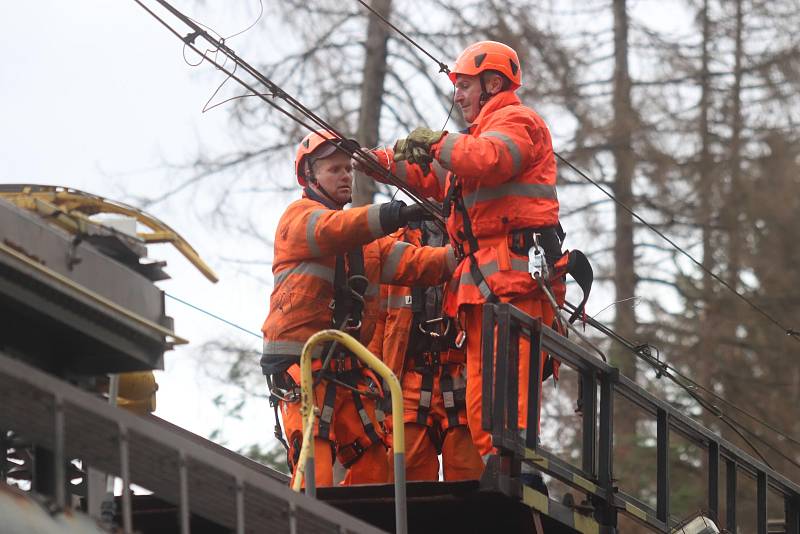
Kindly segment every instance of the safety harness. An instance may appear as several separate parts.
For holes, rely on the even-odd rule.
[[[337,454],[343,466],[347,469],[356,462],[371,445],[380,443],[385,445],[379,435],[364,406],[362,395],[381,396],[376,384],[368,377],[369,392],[360,390],[357,385],[365,378],[361,372],[362,364],[354,355],[336,343],[332,342],[325,345],[323,351],[326,355],[321,368],[316,372],[315,385],[325,378],[327,382],[320,419],[318,436],[323,439],[330,440],[330,432],[338,387],[349,390],[368,441],[363,443],[357,439],[347,444],[337,443]],[[331,304],[333,328],[346,331],[355,338],[359,339],[368,280],[365,275],[363,251],[360,247],[336,258],[334,277],[334,298]],[[376,402],[376,417],[379,424],[383,424],[385,416],[379,402]]]
[[[406,353],[406,360],[410,369],[421,375],[420,396],[415,423],[427,427],[432,404],[435,380],[436,376],[440,376],[440,387],[448,420],[448,427],[459,426],[458,410],[465,405],[466,393],[466,381],[460,377],[454,380],[449,371],[456,365],[464,363],[455,361],[450,356],[442,362],[442,354],[453,348],[460,348],[457,344],[457,338],[463,340],[454,320],[442,315],[443,288],[441,286],[425,287],[412,287],[411,304],[412,318]],[[425,223],[409,223],[409,228],[420,229],[422,234],[421,244],[431,246],[443,246],[447,240],[445,235]],[[440,450],[441,436],[431,434],[432,441]],[[429,432],[434,431],[429,427]]]
[[[361,362],[351,353],[333,341],[323,345],[324,359],[321,368],[313,373],[315,385],[326,379],[324,399],[319,418],[318,437],[330,441],[330,433],[338,387],[350,390],[369,443],[361,443],[357,440],[350,444],[338,445],[338,452],[343,465],[347,468],[356,461],[371,444],[383,443],[365,409],[361,397],[365,394],[380,397],[377,385],[369,378],[369,391],[359,390],[358,383],[363,379]],[[364,297],[370,281],[366,278],[362,247],[335,257],[334,284],[334,297],[329,306],[332,315],[331,324],[332,328],[345,331],[359,340],[365,302]],[[286,372],[267,377],[270,394],[270,403],[275,413],[275,435],[288,451],[289,447],[283,438],[278,416],[279,401],[300,402],[300,388]],[[332,207],[312,189],[305,188],[306,195],[328,207]],[[386,417],[379,405],[376,409],[376,417],[381,425]]]
[[[467,258],[471,276],[489,303],[496,303],[500,300],[491,289],[473,254],[481,248],[473,232],[470,216],[464,202],[460,180],[455,174],[451,174],[450,182],[443,207],[443,213],[446,219],[455,210],[462,216],[463,230],[455,236],[461,240],[453,243],[457,260],[461,261]],[[539,246],[543,249],[548,265],[555,266],[563,257],[561,247],[566,235],[560,223],[554,226],[521,229],[512,231],[509,236],[511,251],[525,256],[533,245]],[[582,315],[588,299],[593,281],[593,271],[585,255],[580,250],[570,250],[564,268],[553,271],[556,277],[567,273],[577,282],[583,293],[583,298],[569,319],[570,324]]]

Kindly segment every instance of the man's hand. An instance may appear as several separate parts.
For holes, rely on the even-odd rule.
[[[401,226],[405,226],[410,222],[415,222],[425,220],[434,220],[434,215],[432,214],[420,204],[414,203],[410,205],[402,206],[399,213]]]
[[[430,151],[432,145],[437,143],[446,135],[447,131],[435,131],[425,127],[418,127],[410,133],[407,139],[413,144],[424,147],[426,150]]]
[[[411,163],[420,165],[426,174],[430,171],[430,164],[433,160],[431,153],[431,147],[442,139],[448,133],[444,131],[435,131],[425,127],[420,127],[412,131],[407,138],[401,139],[396,142],[394,149],[394,161],[401,161],[405,160]]]
[[[427,211],[422,205],[418,204],[407,205],[402,201],[394,200],[381,205],[380,212],[380,220],[383,231],[387,234],[391,233],[413,221],[432,220],[435,216]]]

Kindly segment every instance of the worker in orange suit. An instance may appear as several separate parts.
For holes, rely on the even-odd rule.
[[[534,278],[529,266],[542,257],[553,269],[552,289],[557,301],[563,301],[564,293],[561,246],[564,234],[559,225],[559,204],[556,191],[556,163],[549,130],[542,118],[530,108],[523,105],[515,92],[522,84],[520,65],[516,51],[502,43],[484,41],[468,46],[459,57],[449,76],[455,85],[455,98],[469,127],[460,133],[418,128],[395,144],[394,150],[378,149],[373,152],[374,157],[421,194],[443,202],[450,240],[457,252],[459,263],[444,295],[444,312],[451,317],[459,317],[467,334],[467,412],[471,434],[480,453],[485,457],[493,452],[491,435],[481,428],[482,375],[481,348],[482,304],[489,302],[509,302],[533,317],[540,317],[545,325],[552,324],[555,311]],[[520,347],[519,398],[519,428],[525,428],[527,423],[529,350],[527,341],[523,340]],[[538,365],[544,366],[544,355]]]
[[[483,469],[483,463],[472,441],[467,424],[465,399],[466,383],[465,352],[456,347],[459,332],[453,320],[442,316],[443,287],[405,287],[383,285],[381,291],[383,337],[374,336],[370,349],[381,357],[402,383],[404,412],[406,477],[408,481],[437,481],[439,474],[438,454],[442,454],[442,470],[445,481],[479,479]],[[402,241],[417,245],[441,246],[446,239],[442,231],[429,221],[410,224],[395,234]],[[392,448],[388,457],[390,464],[394,457]]]
[[[288,442],[289,462],[294,475],[302,441],[302,423],[299,400],[300,369],[299,360],[304,343],[314,333],[329,328],[344,330],[366,344],[373,334],[378,313],[380,284],[437,285],[448,279],[456,263],[450,247],[417,247],[386,236],[408,222],[422,219],[426,214],[420,205],[407,206],[399,201],[342,210],[350,202],[352,188],[351,141],[338,140],[325,131],[311,133],[300,143],[295,163],[296,178],[303,189],[302,198],[292,203],[282,215],[276,231],[273,264],[274,286],[270,300],[270,310],[263,326],[264,346],[261,364],[269,386],[273,405],[280,410]],[[314,429],[317,486],[331,486],[334,454],[347,469],[344,484],[384,483],[388,480],[385,434],[376,404],[382,394],[379,380],[343,347],[329,344],[317,347],[313,355],[315,405],[321,412]]]

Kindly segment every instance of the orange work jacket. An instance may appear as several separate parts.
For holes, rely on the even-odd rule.
[[[489,99],[467,133],[449,133],[431,148],[435,161],[426,175],[418,165],[401,162],[392,164],[393,172],[418,190],[421,195],[444,201],[458,185],[473,233],[480,247],[460,262],[447,289],[444,308],[447,315],[456,315],[459,305],[484,303],[492,293],[505,301],[537,292],[536,284],[528,272],[527,257],[510,251],[508,235],[518,229],[552,227],[558,224],[559,206],[556,190],[556,163],[549,130],[539,115],[521,103],[512,91],[504,91]],[[451,243],[467,244],[468,229],[462,213],[452,205],[447,222]],[[470,271],[470,261],[476,261],[487,283],[479,285]],[[385,155],[391,160],[391,152]]]
[[[379,217],[380,206],[376,205],[340,210],[330,209],[320,202],[305,196],[290,205],[280,219],[276,232],[273,264],[274,286],[270,299],[270,311],[263,325],[264,347],[261,362],[263,373],[270,374],[281,372],[299,360],[303,345],[311,335],[323,329],[332,328],[331,304],[334,296],[335,257],[361,246],[363,253],[365,275],[368,281],[361,321],[360,338],[366,345],[373,335],[379,310],[379,284],[422,285],[437,285],[448,279],[457,263],[451,247],[417,247],[390,237],[379,237],[384,234]],[[323,347],[317,346],[314,356],[319,357]]]
[[[401,377],[408,366],[406,356],[414,320],[412,292],[412,287],[393,285],[382,285],[380,291],[381,297],[380,312],[376,334],[370,344],[369,348],[382,359],[397,377]],[[420,247],[422,240],[422,230],[405,227],[391,235],[399,240]],[[450,351],[446,350],[440,354],[440,363],[450,362]],[[456,360],[461,361],[465,360],[462,353]]]

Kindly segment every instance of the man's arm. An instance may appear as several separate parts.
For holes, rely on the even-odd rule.
[[[552,153],[552,146],[549,146],[549,136],[543,126],[520,113],[504,115],[487,125],[487,129],[478,136],[456,133],[449,133],[432,147],[432,154],[442,167],[451,171],[464,181],[477,180],[484,185],[498,185],[506,182],[519,175],[533,160],[547,152]]]
[[[394,151],[389,147],[375,149],[371,153],[382,167],[389,170],[396,176],[413,188],[420,196],[442,202],[446,193],[446,179],[448,172],[442,165],[435,161],[431,164],[430,172],[425,173],[419,165],[410,163],[406,161],[394,162]],[[379,182],[386,183],[384,177],[362,165],[358,165],[357,168]]]
[[[315,203],[301,209],[291,210],[285,214],[277,233],[276,245],[280,244],[288,259],[312,259],[342,254],[392,232],[409,221],[425,215],[416,205],[406,206],[403,202],[393,201],[383,204],[357,207],[346,210],[332,210]]]
[[[419,247],[402,241],[386,238],[381,241],[381,283],[393,285],[416,286],[432,286],[444,283],[451,276],[457,265],[456,259],[452,249],[449,245],[445,247]]]

